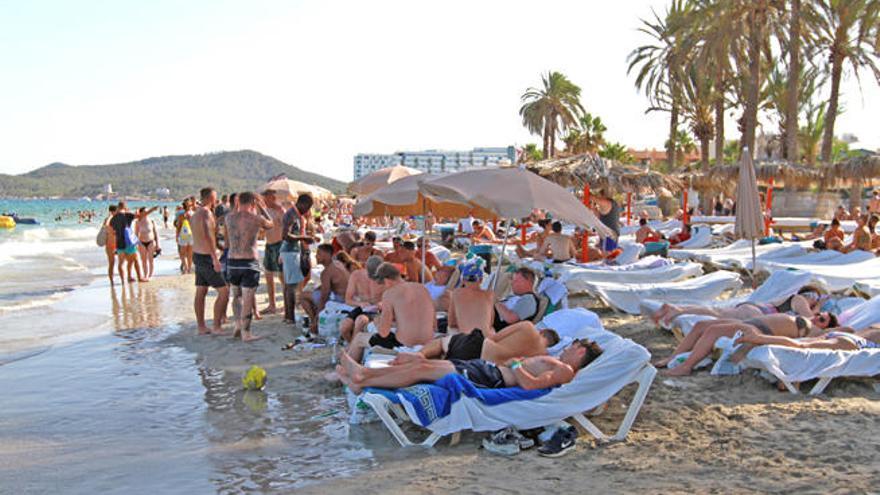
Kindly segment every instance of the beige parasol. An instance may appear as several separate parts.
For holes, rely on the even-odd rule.
[[[351,183],[348,189],[350,193],[361,195],[367,195],[387,185],[405,177],[422,173],[421,171],[400,165],[399,165],[378,170]]]
[[[307,194],[311,196],[315,199],[327,199],[333,196],[330,191],[320,187],[285,178],[281,178],[268,182],[259,188],[259,192],[263,193],[267,191],[275,191],[280,200],[288,200],[293,201],[301,194]]]
[[[420,215],[431,212],[438,218],[459,218],[471,215],[477,218],[491,219],[498,217],[494,213],[473,204],[439,200],[421,192],[419,188],[419,184],[437,177],[431,174],[418,174],[405,177],[383,187],[366,196],[360,198],[355,205],[353,213],[357,217],[370,216],[401,216]]]
[[[501,218],[524,218],[529,216],[533,209],[541,209],[551,213],[554,217],[569,221],[581,227],[594,229],[604,236],[612,235],[611,231],[588,209],[569,192],[560,186],[533,173],[520,168],[491,168],[465,171],[440,177],[421,183],[420,189],[433,198],[462,203],[472,203],[494,213]]]
[[[755,249],[755,240],[763,236],[763,216],[755,172],[750,153],[744,147],[739,170],[739,178],[737,183],[736,200],[735,235],[739,238],[752,240],[752,278],[754,284],[754,276],[756,256]]]

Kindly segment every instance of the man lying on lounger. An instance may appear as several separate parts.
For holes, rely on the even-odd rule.
[[[503,365],[497,365],[481,359],[467,360],[431,360],[421,358],[383,368],[366,368],[360,365],[345,353],[340,353],[340,363],[337,367],[337,372],[345,384],[356,394],[366,387],[391,388],[401,388],[424,382],[434,382],[451,373],[457,373],[465,377],[475,385],[482,388],[493,388],[520,387],[526,390],[554,387],[570,382],[579,370],[585,367],[602,354],[602,349],[594,342],[584,339],[573,343],[564,350],[559,359],[548,356],[538,356],[521,359],[510,359]]]
[[[674,319],[683,314],[702,315],[713,316],[719,318],[744,320],[761,316],[780,313],[798,316],[811,317],[817,313],[825,299],[818,288],[806,285],[779,305],[768,303],[742,302],[734,307],[723,308],[695,305],[679,305],[665,304],[650,317],[657,323],[670,324]]]
[[[658,367],[666,366],[674,357],[682,353],[690,351],[688,358],[681,364],[669,370],[664,370],[663,374],[670,376],[682,376],[689,375],[697,364],[711,354],[717,340],[721,337],[732,337],[739,331],[751,329],[769,336],[778,336],[792,338],[799,338],[811,336],[816,329],[824,329],[837,327],[838,323],[835,315],[826,312],[822,312],[810,319],[800,316],[792,316],[783,314],[767,315],[742,321],[725,319],[702,321],[695,324],[692,330],[679,344],[670,356],[654,363]]]

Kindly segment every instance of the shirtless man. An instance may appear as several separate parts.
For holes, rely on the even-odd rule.
[[[577,251],[573,241],[569,236],[562,234],[562,224],[558,221],[554,221],[551,227],[552,232],[548,235],[539,247],[535,257],[539,260],[543,260],[547,251],[552,252],[553,263],[562,263],[577,257]]]
[[[659,232],[649,226],[646,218],[639,218],[639,228],[635,234],[635,242],[643,244],[650,242],[659,242],[662,238]]]
[[[488,337],[494,336],[495,330],[492,324],[494,315],[493,310],[494,293],[490,290],[481,290],[481,284],[484,272],[478,263],[468,262],[460,265],[461,278],[463,286],[452,291],[450,299],[448,314],[448,327],[451,332],[470,333],[475,331],[483,333]]]
[[[340,331],[342,339],[347,342],[351,341],[357,318],[362,315],[367,319],[371,313],[375,313],[378,304],[385,288],[374,280],[378,267],[383,263],[382,256],[374,256],[368,258],[364,268],[356,270],[350,275],[345,295],[345,304],[355,308],[340,324]],[[363,323],[364,327],[369,321],[368,320]]]
[[[468,334],[460,333],[436,339],[423,347],[417,354],[421,357],[431,359],[461,360],[480,359],[497,363],[516,357],[529,357],[547,354],[547,349],[557,344],[560,340],[558,334],[552,329],[537,330],[531,322],[523,321],[509,326],[503,330],[486,337],[478,329]],[[400,353],[392,364],[401,364],[412,358],[412,353]]]
[[[311,298],[305,298],[301,303],[303,309],[310,318],[310,334],[315,337],[318,333],[318,317],[328,301],[344,302],[350,275],[340,261],[334,259],[332,244],[321,244],[317,247],[316,256],[317,262],[324,267],[321,276],[320,288],[313,291]]]
[[[423,258],[422,250],[423,242],[426,247],[428,247],[424,254],[425,265],[430,273],[432,273],[442,267],[442,264],[434,253],[430,249],[430,242],[425,242],[424,238],[420,237],[415,242],[415,259],[421,261]]]
[[[869,202],[868,207],[868,212],[874,214],[880,214],[880,190],[873,190],[872,197]]]
[[[857,226],[853,234],[852,242],[844,248],[844,252],[851,252],[856,250],[871,251],[873,238],[867,225],[868,223],[868,215],[860,215],[857,220]]]
[[[660,367],[665,366],[676,356],[682,353],[690,351],[690,355],[685,361],[674,368],[662,372],[670,376],[682,376],[689,375],[697,364],[711,354],[716,341],[721,337],[733,337],[737,331],[750,328],[765,334],[793,338],[808,337],[816,328],[824,329],[838,326],[837,317],[827,312],[822,312],[809,319],[801,316],[792,316],[784,314],[775,314],[758,317],[742,321],[738,320],[713,320],[698,322],[691,331],[679,344],[668,358],[655,362],[655,366]]]
[[[515,249],[518,257],[522,258],[533,257],[539,253],[539,249],[546,237],[550,234],[552,221],[549,219],[540,219],[537,223],[542,230],[529,236],[528,240],[536,243],[536,248],[531,250],[526,250],[520,245],[516,245]],[[542,253],[542,255],[547,255],[546,251]]]
[[[355,393],[359,393],[364,387],[401,388],[424,382],[434,382],[451,373],[458,373],[464,376],[475,385],[482,388],[495,388],[518,387],[527,390],[543,389],[562,385],[571,381],[579,370],[584,368],[601,354],[601,348],[593,342],[583,339],[573,343],[564,350],[558,359],[548,356],[534,356],[523,359],[515,358],[509,360],[502,365],[497,365],[480,359],[460,361],[434,360],[419,358],[400,364],[381,368],[366,368],[360,365],[350,356],[343,353],[340,358],[341,363],[337,368],[337,372],[345,384]]]
[[[436,324],[435,312],[427,289],[421,284],[403,281],[397,268],[386,262],[379,266],[376,273],[376,281],[385,288],[380,305],[380,314],[376,326],[376,334],[372,335],[361,331],[366,325],[361,316],[356,323],[357,336],[353,340],[348,353],[354,359],[360,362],[365,346],[379,346],[391,349],[398,347],[412,347],[426,344],[432,340]]]
[[[845,234],[840,226],[840,221],[835,217],[832,221],[829,229],[825,232],[824,237],[825,245],[826,249],[841,251],[842,252],[845,248],[843,241],[845,237]]]
[[[361,264],[364,265],[369,257],[374,256],[383,256],[383,252],[375,247],[376,239],[376,234],[372,231],[368,231],[364,234],[363,245],[353,248],[351,252],[352,257]]]
[[[283,287],[283,278],[282,269],[279,260],[283,238],[283,218],[286,210],[278,203],[275,191],[268,190],[264,195],[266,207],[273,224],[272,228],[265,232],[266,242],[263,264],[267,285],[268,306],[261,312],[265,314],[273,314],[277,312],[275,287],[275,278],[278,277],[279,285]]]
[[[401,262],[405,268],[406,281],[424,283],[432,281],[432,275],[430,270],[422,265],[421,260],[416,258],[415,254],[416,252],[414,242],[407,241],[402,244],[401,257]]]
[[[473,243],[497,243],[498,241],[494,233],[489,227],[479,220],[473,220],[473,227],[474,233],[472,239]]]
[[[128,210],[127,205],[125,201],[120,201],[117,206],[117,210],[109,222],[115,234],[116,254],[118,261],[120,276],[122,276],[124,262],[127,268],[127,280],[133,283],[135,279],[132,275],[132,267],[134,267],[139,282],[146,282],[137,259],[138,257],[137,244],[131,242],[126,233],[126,229],[131,229],[133,223],[136,218],[135,214]],[[158,209],[158,205],[145,211],[146,216]]]
[[[399,264],[403,263],[404,254],[403,252],[403,241],[401,237],[397,236],[392,238],[392,250],[384,256],[385,261],[389,263],[395,263]]]
[[[235,330],[234,337],[240,337],[243,343],[259,339],[251,333],[250,328],[255,309],[255,292],[260,280],[260,270],[258,258],[257,237],[261,229],[268,230],[273,227],[273,223],[262,199],[253,192],[244,192],[238,195],[238,210],[227,214],[225,220],[226,237],[229,248],[229,257],[227,265],[229,283],[232,287],[233,297],[233,312],[235,316]]]
[[[352,249],[359,240],[359,235],[357,231],[351,230],[344,230],[336,235],[335,239],[341,249],[347,253],[350,253]]]
[[[216,205],[217,195],[214,189],[207,187],[200,191],[201,203],[192,216],[190,221],[193,235],[193,259],[196,290],[194,302],[194,309],[196,317],[199,335],[216,334],[223,335],[222,326],[228,302],[228,288],[224,279],[216,242],[216,220],[213,212]],[[209,330],[205,322],[205,302],[209,287],[216,289],[218,296],[214,302],[213,315],[213,327]]]

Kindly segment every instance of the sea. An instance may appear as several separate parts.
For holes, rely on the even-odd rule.
[[[0,212],[35,218],[39,223],[0,230],[0,481],[0,493],[281,493],[374,467],[382,459],[400,456],[390,436],[376,427],[367,441],[348,425],[343,394],[309,391],[280,393],[269,387],[256,398],[243,393],[239,374],[210,367],[200,356],[175,342],[183,332],[193,332],[192,275],[179,275],[172,230],[163,227],[161,216],[156,215],[163,255],[157,259],[156,279],[149,283],[111,286],[107,278],[105,253],[94,240],[110,203],[63,200],[0,200]],[[92,222],[82,222],[77,212],[95,210]],[[154,203],[130,203],[135,207]]]

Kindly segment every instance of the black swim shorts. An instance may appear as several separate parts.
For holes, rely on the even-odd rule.
[[[375,334],[370,338],[369,343],[370,346],[377,346],[389,349],[393,349],[397,347],[406,347],[396,339],[396,335],[392,332],[386,337],[382,337],[378,334]]]
[[[481,356],[483,343],[485,339],[482,330],[475,329],[468,334],[457,334],[450,337],[446,354],[446,359],[451,360],[466,360],[479,359]]]
[[[259,284],[261,272],[258,261],[253,259],[229,259],[227,262],[228,280],[230,285],[248,288],[256,288]]]
[[[193,262],[195,270],[195,285],[198,287],[208,287],[219,288],[227,286],[222,273],[214,270],[212,257],[210,255],[195,253],[193,255]]]
[[[462,360],[450,359],[456,370],[456,372],[463,376],[476,386],[482,388],[504,388],[506,387],[502,373],[496,365],[487,361],[480,359]]]

